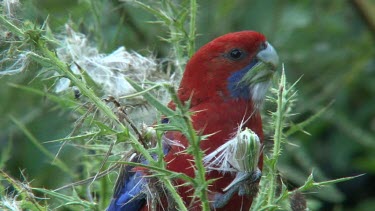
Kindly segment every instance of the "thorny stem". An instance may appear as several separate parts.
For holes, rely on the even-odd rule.
[[[24,36],[24,32],[12,23],[10,21],[6,20],[6,18],[4,16],[0,15],[0,21],[1,25],[2,25],[13,33],[20,37]]]
[[[196,169],[195,174],[195,179],[196,183],[193,185],[197,186],[195,188],[198,193],[200,199],[202,203],[202,210],[206,211],[210,210],[207,191],[208,184],[205,177],[205,168],[203,162],[203,154],[200,148],[200,143],[201,139],[197,134],[190,119],[189,112],[189,108],[183,105],[181,101],[179,100],[175,91],[172,86],[167,86],[168,91],[171,95],[173,102],[175,102],[177,107],[181,110],[183,119],[187,127],[188,136],[189,142],[191,149],[190,153],[192,154],[194,161]],[[198,188],[197,185],[201,185]]]
[[[175,115],[174,111],[163,105],[158,101],[151,95],[143,90],[139,85],[130,79],[128,77],[128,81],[133,87],[136,91],[140,92],[144,92],[143,93],[145,98],[149,103],[153,105],[163,114],[167,116],[173,116]],[[187,210],[187,209],[182,199],[169,179],[165,177],[160,177],[160,180],[164,183],[165,187],[169,190],[169,195],[170,193],[177,204],[179,210]],[[154,163],[153,161],[153,166],[149,166],[150,169],[153,169],[154,166],[165,169],[164,164],[164,162],[159,162],[155,161]]]
[[[187,31],[184,26],[186,21],[188,20],[184,18],[181,22],[178,17],[181,17],[181,14],[177,13],[175,8],[176,4],[170,0],[165,0],[161,1],[161,10],[152,8],[148,5],[137,0],[132,1],[128,1],[135,3],[143,8],[144,10],[153,15],[168,27],[170,36],[166,41],[171,43],[174,55],[173,56],[175,59],[175,67],[180,74],[182,74],[184,70],[184,66],[186,61],[185,53],[189,59],[194,53],[195,49],[196,26],[197,6],[197,0],[190,0],[190,11],[189,28]],[[183,14],[182,17],[186,17]]]
[[[195,51],[195,42],[196,24],[197,5],[197,4],[196,0],[190,0],[190,25],[189,29],[188,46],[188,50],[187,48],[188,53],[188,57],[191,58]]]
[[[183,211],[187,211],[187,209],[185,205],[183,200],[182,200],[181,196],[179,196],[175,189],[175,188],[170,179],[163,177],[162,180],[163,181],[165,186],[168,190],[171,195],[177,204],[179,210]]]
[[[181,43],[179,42],[172,42],[174,52],[176,56],[175,55],[176,60],[176,64],[175,65],[179,72],[182,74],[184,70],[184,66],[183,51],[181,47]],[[170,25],[169,28],[171,35],[171,40],[178,40],[178,36],[179,32],[178,31],[174,25]]]
[[[271,175],[269,179],[268,189],[267,204],[272,208],[274,204],[277,181],[277,164],[278,158],[280,154],[281,149],[282,135],[283,122],[285,109],[285,103],[284,101],[286,93],[285,86],[286,84],[285,73],[283,72],[280,79],[280,83],[277,96],[277,108],[275,122],[275,130],[273,138],[274,142],[273,148],[272,155],[270,159],[270,166],[268,174]]]
[[[30,202],[34,205],[34,209],[32,210],[46,211],[47,209],[41,206],[37,201],[35,197],[31,191],[31,187],[27,183],[25,184],[22,183],[17,180],[16,180],[9,175],[7,173],[0,169],[0,176],[1,176],[10,183],[12,184],[13,188],[15,188],[22,199],[26,199],[21,202],[25,204],[28,203],[24,201],[28,201]]]

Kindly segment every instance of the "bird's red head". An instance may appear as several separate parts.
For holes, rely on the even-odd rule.
[[[259,98],[252,93],[259,93],[259,90],[251,90],[258,88],[254,85],[267,82],[267,89],[270,77],[274,71],[278,61],[277,55],[274,49],[266,40],[265,36],[255,31],[242,31],[240,32],[230,33],[217,38],[200,48],[190,60],[187,65],[180,85],[179,96],[183,102],[191,98],[193,105],[207,100],[239,98],[242,98],[254,101],[254,97]],[[266,64],[259,68],[259,63]]]

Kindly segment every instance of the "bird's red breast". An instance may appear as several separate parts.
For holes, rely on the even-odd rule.
[[[203,134],[214,134],[207,139],[201,142],[201,149],[207,154],[211,152],[223,144],[231,138],[236,131],[241,122],[247,119],[249,120],[243,126],[251,129],[259,136],[262,141],[263,135],[261,118],[258,111],[254,110],[252,104],[243,100],[233,100],[230,102],[209,102],[196,105],[192,110],[197,112],[192,117],[192,121],[195,129]],[[189,155],[184,153],[184,149],[188,146],[188,142],[184,136],[178,132],[169,132],[165,135],[169,139],[173,140],[184,146],[176,145],[172,145],[171,149],[164,159],[168,163],[167,168],[172,171],[184,173],[191,177],[194,177],[194,167],[193,158]],[[222,174],[217,171],[212,171],[206,174],[206,179],[218,179],[209,186],[209,196],[213,199],[214,194],[219,193],[223,193],[223,189],[234,179],[234,175],[231,173]],[[251,206],[252,197],[239,197],[236,194],[224,208],[215,210],[228,210],[229,207],[233,210],[241,210],[241,206],[246,211]],[[191,187],[181,186],[179,192],[187,204],[191,203],[191,194],[193,194]],[[199,202],[198,201],[195,206],[189,208],[199,210]],[[183,184],[183,181],[176,181],[178,185]],[[258,163],[261,169],[262,162]]]

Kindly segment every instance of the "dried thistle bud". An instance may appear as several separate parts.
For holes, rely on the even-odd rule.
[[[155,146],[156,144],[157,136],[156,131],[154,127],[150,127],[145,124],[142,124],[142,128],[141,130],[142,136],[144,140],[146,143],[151,145],[151,147]]]
[[[239,133],[234,137],[233,144],[229,145],[232,156],[230,156],[228,161],[234,168],[240,172],[252,172],[256,170],[259,159],[260,152],[261,146],[259,138],[252,130],[247,128]]]
[[[290,205],[292,210],[295,211],[303,211],[307,210],[307,206],[305,197],[304,196],[301,192],[297,191],[295,191],[290,197]]]

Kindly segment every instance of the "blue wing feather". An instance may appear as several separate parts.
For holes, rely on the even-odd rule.
[[[143,173],[139,171],[134,171],[134,167],[128,166],[121,170],[115,189],[115,192],[112,201],[106,211],[138,211],[145,205],[146,201],[146,195],[144,191],[148,181],[143,175]],[[167,154],[170,148],[169,144],[163,141],[163,153]],[[145,159],[141,157],[142,158],[136,158],[131,161],[134,162],[139,162],[143,164],[147,164],[148,163]],[[162,123],[168,123],[169,120],[165,117],[162,121]],[[156,155],[153,155],[154,159],[156,159]]]
[[[146,181],[141,172],[135,171],[137,172],[132,172],[132,168],[126,168],[122,170],[122,175],[120,175],[119,180],[117,186],[118,186],[110,205],[107,209],[107,211],[137,211],[141,209],[144,205],[146,201],[146,196],[143,192],[143,189],[146,184]]]

